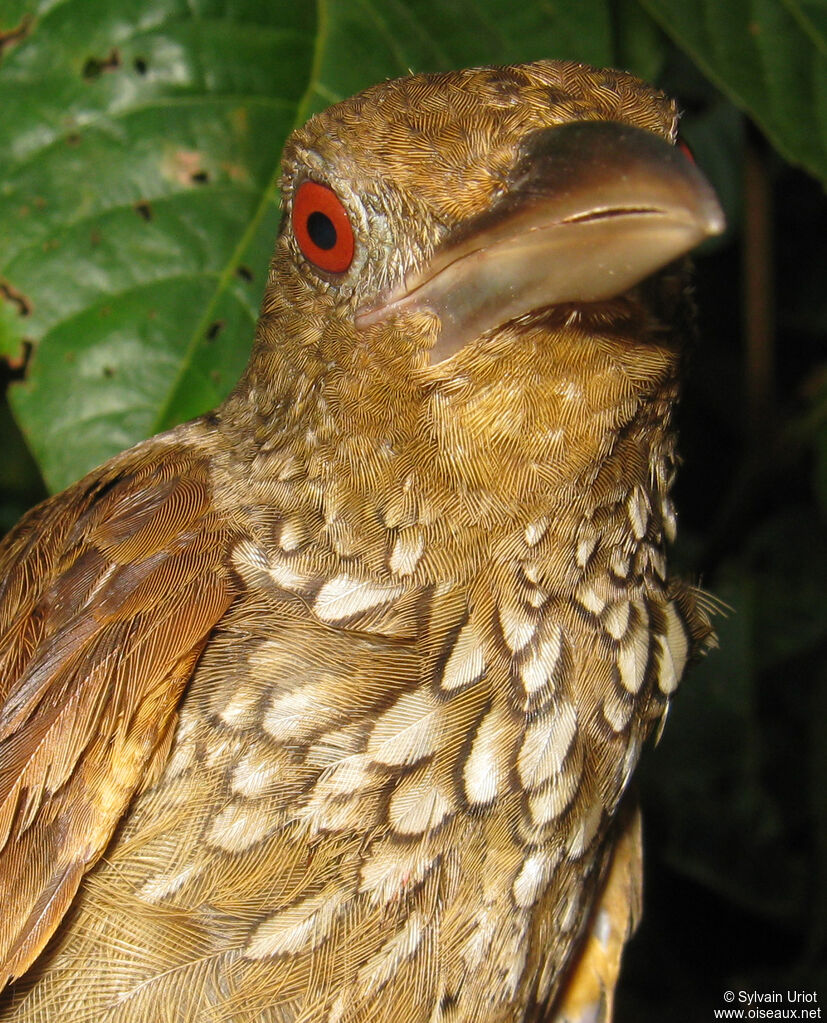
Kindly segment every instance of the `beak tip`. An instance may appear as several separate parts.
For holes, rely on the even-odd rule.
[[[726,229],[726,219],[723,211],[720,206],[716,201],[713,209],[709,210],[709,215],[707,220],[706,231],[707,236],[712,237],[723,234]]]
[[[723,234],[727,226],[726,217],[717,196],[705,178],[699,174],[696,189],[697,202],[696,211],[698,225],[702,233],[700,241]]]

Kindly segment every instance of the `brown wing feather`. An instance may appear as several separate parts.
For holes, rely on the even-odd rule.
[[[68,491],[43,503],[26,516],[0,547],[0,906],[0,988],[24,972],[38,955],[67,910],[85,872],[99,859],[128,803],[167,749],[179,699],[209,632],[233,601],[233,584],[226,566],[229,529],[212,509],[209,462],[189,447],[149,445],[115,460]]]

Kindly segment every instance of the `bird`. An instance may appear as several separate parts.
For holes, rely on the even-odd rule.
[[[581,1023],[610,1020],[621,952],[640,912],[640,821],[630,785],[646,737],[659,731],[686,665],[715,642],[709,599],[666,567],[677,519],[671,492],[678,460],[674,420],[684,357],[695,328],[687,253],[724,227],[714,190],[677,144],[676,103],[629,73],[553,60],[416,75],[381,83],[314,116],[286,140],[280,190],[283,212],[247,370],[217,410],[136,445],[27,513],[0,549],[0,1021],[243,1023]]]

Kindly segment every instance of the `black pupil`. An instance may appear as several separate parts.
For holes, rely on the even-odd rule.
[[[317,247],[323,250],[330,250],[335,246],[337,239],[336,229],[330,218],[320,211],[314,211],[307,217],[307,231],[310,238]]]

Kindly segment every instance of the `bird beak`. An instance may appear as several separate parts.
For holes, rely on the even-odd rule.
[[[601,302],[622,294],[649,275],[724,229],[724,216],[710,185],[688,157],[656,134],[617,122],[572,122],[530,134],[502,194],[489,209],[455,227],[424,266],[408,274],[402,283],[356,313],[356,325],[363,328],[403,312],[428,310],[440,316],[441,330],[430,360],[439,363],[482,334],[530,312],[563,303]]]

